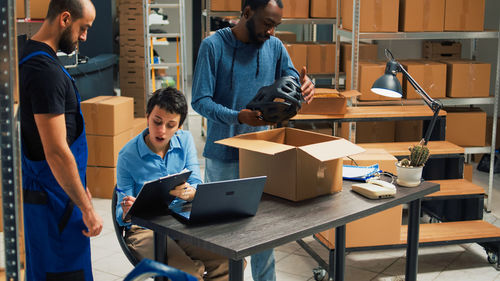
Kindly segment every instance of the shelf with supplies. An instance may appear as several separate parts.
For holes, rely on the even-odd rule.
[[[423,176],[424,180],[439,181],[441,185],[441,190],[446,191],[445,195],[436,194],[422,201],[422,210],[431,217],[431,222],[443,222],[438,224],[432,223],[420,225],[421,245],[442,245],[469,242],[477,243],[484,247],[488,256],[488,261],[499,268],[498,251],[500,228],[483,220],[483,210],[490,210],[493,181],[493,160],[491,166],[489,177],[489,186],[487,195],[481,188],[464,179],[465,175],[472,180],[472,165],[465,166],[465,158],[471,153],[491,153],[493,159],[495,146],[499,99],[500,63],[500,35],[498,30],[473,31],[413,32],[401,32],[401,21],[395,16],[395,23],[392,27],[393,33],[382,30],[373,33],[371,29],[380,28],[382,24],[367,27],[366,22],[370,20],[376,22],[377,16],[367,17],[361,13],[361,1],[364,8],[381,13],[394,13],[396,9],[379,9],[373,5],[398,5],[399,1],[382,3],[359,0],[337,1],[337,18],[341,18],[340,11],[349,11],[341,17],[346,22],[336,22],[336,48],[339,55],[341,41],[350,43],[352,47],[349,60],[350,64],[344,71],[349,72],[348,89],[357,90],[363,93],[370,90],[372,84],[383,72],[375,77],[373,81],[362,87],[364,91],[360,89],[360,40],[433,40],[437,39],[448,40],[472,40],[470,57],[475,59],[477,51],[475,40],[498,40],[497,69],[490,72],[495,79],[494,97],[490,92],[490,80],[487,85],[489,96],[463,97],[463,92],[456,97],[437,98],[441,104],[448,107],[459,106],[484,105],[493,106],[493,128],[491,144],[483,142],[484,146],[475,146],[465,147],[447,141],[446,127],[450,126],[452,111],[438,119],[434,133],[428,145],[431,150],[446,144],[442,150],[436,152],[426,165],[427,171]],[[411,106],[421,105],[430,111],[418,95],[418,99],[384,100],[363,100],[353,101],[352,107],[348,107],[347,112],[386,110],[378,112],[376,117],[372,116],[371,121],[393,122],[395,113]],[[388,142],[361,143],[360,146],[373,149],[383,149],[399,159],[408,155],[408,146],[419,142],[395,142],[396,138]],[[350,122],[348,126],[349,136],[356,138],[356,122],[365,120],[354,118],[349,119],[349,114],[344,114],[346,118],[321,115],[310,116],[300,115],[292,119],[292,125],[310,120],[326,122]],[[315,236],[329,249],[333,249],[333,240],[322,233]],[[351,250],[363,250],[380,248],[378,243],[359,247],[353,244]],[[493,235],[486,241],[478,225],[492,230]],[[428,116],[406,116],[417,120],[426,120]],[[337,59],[335,80],[339,80],[339,63]],[[386,19],[390,16],[378,14],[379,18]],[[415,132],[414,128],[407,128],[405,132]],[[341,10],[341,3],[350,3]],[[365,26],[361,27],[361,21],[365,21]],[[486,113],[482,113],[486,123]],[[461,235],[467,233],[466,239]],[[406,231],[402,226],[401,233]],[[410,1],[404,1],[409,6]],[[433,1],[433,5],[440,1]]]
[[[360,40],[374,40],[378,41],[391,40],[471,40],[470,58],[475,59],[477,52],[477,47],[476,40],[495,40],[500,44],[500,22],[499,25],[499,30],[482,30],[484,17],[468,16],[474,20],[479,22],[480,27],[476,26],[464,30],[481,30],[479,31],[456,31],[464,27],[452,27],[448,26],[447,30],[456,30],[454,31],[440,31],[418,32],[416,29],[409,32],[401,24],[405,18],[400,19],[398,29],[398,22],[396,22],[396,32],[372,32],[370,26],[364,25],[362,26],[360,22],[366,19],[361,16],[361,0],[351,0],[349,4],[353,4],[344,9],[350,9],[352,15],[348,15],[345,26],[341,21],[336,24],[337,33],[336,38],[337,46],[342,39],[351,42],[353,47],[351,59],[351,67],[350,72],[352,79],[348,82],[351,89],[359,89],[359,69],[360,63],[359,56]],[[493,130],[491,142],[483,146],[478,146],[464,147],[465,151],[466,157],[470,158],[470,154],[481,153],[490,153],[493,159],[495,148],[498,113],[499,98],[500,64],[500,46],[497,52],[497,69],[491,70],[491,78],[495,79],[494,96],[484,97],[438,98],[443,105],[448,107],[459,106],[469,107],[473,105],[488,105],[493,106],[493,119],[492,130]],[[355,102],[356,106],[416,104],[422,104],[421,100],[403,100],[399,101],[359,101]],[[490,203],[493,184],[493,165],[492,163],[490,169],[488,194],[487,199],[486,210],[490,210]],[[341,0],[337,2],[337,18],[341,17],[340,11]],[[404,14],[408,18],[412,16],[406,15],[407,11],[401,10],[400,16]],[[480,7],[481,1],[474,4]],[[337,71],[336,79],[341,76]],[[483,13],[480,8],[477,13]],[[474,24],[467,21],[468,25]],[[363,1],[364,6],[368,5]],[[486,1],[482,1],[483,6]],[[410,25],[415,23],[410,21]],[[350,127],[355,128],[355,125]]]

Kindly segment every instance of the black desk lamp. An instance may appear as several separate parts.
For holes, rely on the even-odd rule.
[[[403,67],[400,63],[395,60],[393,54],[387,49],[385,49],[385,54],[388,60],[389,60],[386,65],[385,74],[376,80],[373,85],[371,91],[379,95],[395,98],[402,98],[402,88],[400,83],[396,76],[399,71],[404,75],[416,91],[430,108],[434,114],[423,138],[421,144],[427,145],[436,122],[439,112],[443,107],[441,103],[431,98]]]

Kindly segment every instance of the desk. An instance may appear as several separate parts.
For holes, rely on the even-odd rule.
[[[421,198],[429,194],[439,191],[439,184],[424,181],[419,187],[411,188],[398,187],[397,195],[393,198],[377,200],[370,200],[352,192],[350,187],[352,182],[344,181],[343,188],[341,192],[299,202],[293,202],[263,194],[256,216],[229,222],[217,223],[207,225],[191,226],[183,224],[171,216],[154,216],[132,217],[132,223],[151,229],[155,232],[155,256],[158,261],[164,262],[166,244],[165,234],[174,239],[183,240],[196,246],[204,248],[218,254],[228,257],[230,269],[230,280],[243,280],[243,258],[247,256],[297,240],[331,228],[336,227],[336,246],[334,267],[330,267],[330,272],[334,271],[336,281],[341,281],[344,277],[345,253],[345,224],[404,203],[409,203],[409,218],[406,272],[406,280],[416,280],[418,260],[419,220]]]

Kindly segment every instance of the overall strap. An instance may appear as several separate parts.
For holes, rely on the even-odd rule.
[[[19,65],[21,65],[33,57],[42,55],[48,57],[57,63],[68,78],[70,78],[73,82],[74,80],[64,67],[53,57],[48,53],[44,51],[38,51],[31,53],[25,57],[20,60]]]

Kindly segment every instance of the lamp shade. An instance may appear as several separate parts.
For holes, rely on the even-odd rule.
[[[399,81],[395,75],[391,73],[390,75],[386,73],[375,81],[371,89],[371,91],[379,95],[395,98],[401,98],[402,96],[402,87]]]

